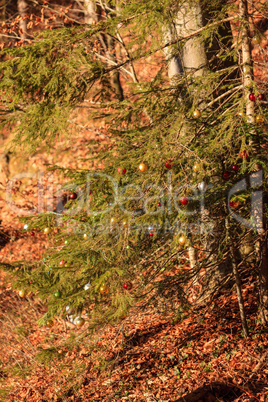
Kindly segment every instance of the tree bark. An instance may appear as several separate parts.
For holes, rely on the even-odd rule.
[[[25,0],[18,0],[17,5],[18,12],[21,18],[19,22],[19,26],[21,33],[21,39],[24,40],[27,38],[27,23],[26,18],[25,18],[28,6]]]
[[[239,0],[239,10],[241,21],[241,40],[242,54],[243,72],[244,94],[246,106],[246,111],[247,121],[253,125],[255,122],[254,112],[255,114],[254,102],[249,100],[249,95],[252,91],[254,77],[253,76],[253,65],[251,52],[249,28],[249,20],[248,15],[247,0]],[[257,210],[255,214],[257,219],[256,226],[256,231],[259,236],[259,240],[256,244],[256,250],[258,254],[259,266],[259,284],[260,306],[260,312],[261,322],[265,327],[268,323],[268,261],[267,242],[265,226],[266,226],[263,218],[265,213],[263,205],[257,205]],[[254,130],[252,130],[252,134],[254,135]]]

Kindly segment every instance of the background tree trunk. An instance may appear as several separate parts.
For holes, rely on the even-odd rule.
[[[27,38],[27,22],[25,18],[28,6],[25,0],[18,0],[17,4],[18,12],[21,18],[20,22],[19,20],[19,25],[21,33],[21,39],[24,40]]]

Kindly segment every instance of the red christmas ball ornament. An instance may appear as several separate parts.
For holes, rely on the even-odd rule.
[[[172,167],[172,163],[169,161],[165,163],[165,165],[167,169],[171,169]]]
[[[181,204],[183,205],[187,205],[189,201],[188,198],[189,197],[184,197],[180,199]]]
[[[117,170],[118,174],[123,175],[126,173],[126,168],[119,167]]]
[[[132,283],[128,282],[129,283],[124,283],[123,286],[125,290],[131,290],[132,288]]]
[[[259,101],[260,100],[264,100],[264,95],[260,93],[258,96]]]
[[[254,102],[256,99],[255,95],[253,94],[255,93],[250,93],[249,96],[249,100]]]
[[[157,203],[158,207],[161,207],[162,206],[161,202],[159,202]]]
[[[240,152],[241,159],[242,158],[247,158],[245,159],[249,158],[249,157],[248,153],[244,150]]]
[[[233,164],[235,165],[232,165],[232,170],[236,172],[239,170],[239,166],[237,164]]]
[[[230,176],[230,173],[226,171],[226,172],[223,173],[223,179],[228,180]]]
[[[71,193],[70,198],[70,199],[75,200],[77,198],[77,194],[74,192],[75,193]]]
[[[30,234],[31,236],[35,236],[35,232],[33,231],[31,231]]]
[[[65,261],[63,260],[62,259],[59,263],[60,266],[64,266],[65,265]]]
[[[153,233],[151,232],[149,232],[149,236],[153,236]]]
[[[232,209],[235,205],[235,202],[234,201],[230,201],[229,204]]]

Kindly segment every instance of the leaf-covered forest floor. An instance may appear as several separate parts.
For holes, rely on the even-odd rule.
[[[88,337],[87,324],[79,329],[64,319],[55,319],[52,328],[38,326],[36,322],[46,310],[33,293],[22,299],[12,287],[10,277],[1,271],[0,278],[0,401],[138,401],[177,401],[182,396],[186,397],[180,401],[268,401],[268,329],[264,330],[258,321],[257,298],[250,276],[243,285],[243,293],[250,334],[248,339],[243,338],[235,290],[222,294],[205,308],[183,317],[168,314],[161,316],[152,308],[142,311],[137,306],[124,321],[116,325],[108,326]],[[6,262],[40,259],[51,243],[51,239],[39,231],[33,233],[23,230],[23,225],[5,201],[2,190],[0,201],[1,214],[0,259]],[[56,163],[60,157],[61,166],[86,167],[84,144],[94,135],[99,137],[99,143],[106,140],[106,125],[91,125],[86,129],[77,132],[73,143],[60,139],[48,154],[43,150],[25,159],[11,154],[10,177],[22,171],[38,172],[44,168],[46,163]],[[36,203],[36,181],[32,179],[27,183],[23,181],[14,188],[13,197],[17,204],[29,208]],[[48,175],[44,177],[46,184],[53,182],[54,178]]]

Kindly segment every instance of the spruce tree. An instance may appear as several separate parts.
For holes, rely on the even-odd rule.
[[[40,262],[23,261],[13,265],[1,264],[2,268],[11,271],[17,278],[15,287],[36,293],[47,305],[49,310],[39,323],[45,324],[56,315],[71,315],[77,325],[83,325],[80,315],[88,314],[89,328],[124,319],[130,308],[139,302],[139,306],[155,305],[161,311],[169,309],[179,312],[217,293],[223,285],[230,286],[235,276],[244,331],[247,335],[241,289],[241,276],[250,275],[259,279],[261,319],[267,325],[268,266],[266,259],[266,207],[265,203],[267,158],[264,151],[267,138],[264,84],[255,80],[252,49],[262,48],[264,40],[261,32],[251,25],[247,1],[240,0],[238,4],[227,4],[219,0],[212,3],[180,2],[146,0],[142,2],[110,2],[97,4],[99,19],[92,24],[86,11],[83,19],[59,29],[38,32],[31,44],[27,42],[18,47],[4,48],[2,52],[0,89],[2,102],[1,125],[14,130],[13,149],[27,149],[31,152],[44,143],[49,147],[60,133],[71,134],[72,111],[88,106],[88,119],[105,119],[108,139],[98,154],[88,159],[88,169],[67,169],[57,165],[49,168],[62,179],[62,191],[55,191],[55,206],[25,219],[26,229],[43,229],[53,246]],[[135,66],[142,62],[146,66],[152,59],[159,64],[156,73],[139,78]],[[246,240],[255,246],[252,250],[254,269],[244,248]],[[194,59],[199,60],[197,52],[203,53],[201,65],[191,64]],[[89,163],[98,160],[100,168],[92,170]],[[197,283],[202,289],[199,295],[191,292]],[[51,23],[45,5],[41,12]],[[85,144],[90,154],[95,143]],[[68,8],[61,15],[68,20]],[[258,6],[258,13],[264,13],[263,6]]]

